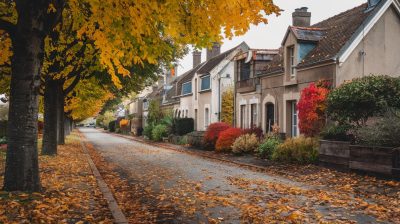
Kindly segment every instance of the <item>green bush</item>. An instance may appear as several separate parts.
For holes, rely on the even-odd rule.
[[[351,82],[343,84],[329,93],[327,101],[327,111],[330,118],[342,124],[350,124],[359,126],[366,123],[368,118],[381,115],[388,107],[400,109],[400,78],[395,78],[387,76],[367,76],[361,78],[353,79]]]
[[[157,141],[162,141],[163,137],[167,137],[168,135],[168,128],[167,126],[162,124],[159,124],[155,126],[152,131],[152,140]]]
[[[400,111],[390,110],[385,113],[383,117],[376,118],[376,121],[371,124],[359,127],[355,132],[356,136],[356,140],[358,144],[365,144],[375,146],[398,147],[400,146]]]
[[[148,124],[144,127],[143,131],[143,135],[150,139],[152,139],[153,124],[152,126],[152,124]]]
[[[188,137],[187,136],[183,136],[179,139],[178,144],[181,145],[187,145],[188,143]]]
[[[349,133],[352,128],[352,126],[347,124],[343,124],[341,125],[337,124],[333,124],[325,127],[320,134],[322,138],[322,139],[326,140],[339,141],[352,141],[353,138],[351,134]]]
[[[235,140],[232,146],[232,152],[236,154],[240,154],[244,153],[255,152],[259,144],[257,136],[254,134],[246,134],[241,136]]]
[[[117,121],[115,120],[111,121],[110,121],[108,125],[108,128],[110,132],[115,132],[116,130],[116,125]]]
[[[174,134],[181,135],[179,136],[185,135],[189,133],[194,131],[194,119],[192,118],[175,118],[173,122],[173,129]]]
[[[301,163],[299,164],[313,163],[317,161],[318,157],[318,147],[319,147],[317,139],[312,138],[308,138],[301,136],[302,137],[288,139],[283,143],[278,146],[275,151],[272,155],[272,160],[288,162]]]
[[[259,145],[258,149],[258,153],[260,157],[265,158],[269,158],[269,160],[274,152],[275,152],[278,145],[282,143],[282,142],[279,137],[274,135],[269,135],[271,136],[267,136],[265,140]]]

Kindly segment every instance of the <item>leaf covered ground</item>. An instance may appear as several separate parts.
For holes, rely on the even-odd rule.
[[[112,216],[108,209],[107,204],[97,186],[96,180],[92,174],[87,158],[83,152],[77,135],[74,134],[67,138],[67,144],[59,147],[58,155],[54,157],[50,156],[39,156],[40,172],[43,190],[39,193],[12,192],[12,193],[0,191],[0,223],[112,223]],[[0,183],[1,187],[3,183],[4,165],[4,161],[0,161]],[[4,160],[5,156],[0,156],[0,160]]]

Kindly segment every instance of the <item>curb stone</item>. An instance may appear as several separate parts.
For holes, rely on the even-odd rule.
[[[100,190],[107,201],[108,206],[111,212],[114,219],[114,223],[119,224],[127,224],[129,223],[122,211],[119,207],[111,191],[108,186],[105,182],[97,168],[88,152],[86,147],[82,140],[82,138],[80,135],[80,142],[84,152],[85,153],[92,171],[92,172],[96,179]]]

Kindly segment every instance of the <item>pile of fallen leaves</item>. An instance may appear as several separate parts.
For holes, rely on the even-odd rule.
[[[83,152],[77,135],[72,135],[67,140],[67,144],[59,147],[58,156],[39,156],[40,171],[42,187],[42,192],[35,193],[13,192],[4,192],[0,191],[0,223],[112,223],[112,216],[108,209],[107,204],[97,186],[96,180],[92,174],[87,158]],[[4,167],[0,167],[0,185],[3,184]],[[0,160],[5,159],[0,156]]]

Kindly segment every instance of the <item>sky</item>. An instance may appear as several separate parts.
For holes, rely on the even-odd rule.
[[[224,40],[222,45],[221,52],[228,50],[238,45],[244,41],[252,48],[259,48],[276,49],[280,47],[282,41],[288,26],[292,24],[292,12],[297,8],[304,7],[308,7],[308,11],[312,13],[311,18],[311,24],[316,23],[342,12],[360,5],[368,1],[366,0],[337,0],[333,1],[329,0],[275,0],[274,3],[284,10],[278,18],[275,15],[267,17],[269,21],[268,25],[260,24],[257,26],[251,26],[250,30],[245,35],[233,38],[232,40]],[[179,61],[178,75],[180,75],[192,68],[192,54],[191,52]],[[202,61],[205,61],[207,51],[203,50],[202,55]]]

